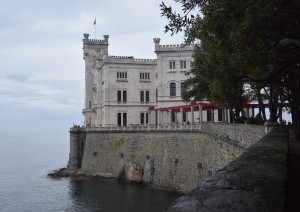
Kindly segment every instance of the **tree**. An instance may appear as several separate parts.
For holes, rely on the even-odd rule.
[[[173,34],[185,30],[186,43],[196,42],[193,66],[189,74],[190,78],[186,81],[186,85],[191,89],[184,98],[188,99],[192,97],[196,100],[206,98],[211,101],[232,106],[238,110],[238,105],[251,99],[249,93],[261,104],[264,100],[264,96],[269,97],[269,84],[272,79],[274,110],[269,111],[277,117],[282,109],[282,103],[289,103],[289,108],[292,115],[295,132],[299,139],[300,131],[300,96],[299,92],[300,76],[300,39],[300,2],[296,0],[219,0],[215,1],[203,0],[174,0],[181,4],[183,14],[177,13],[163,3],[161,5],[162,15],[168,18],[169,23],[164,30]],[[250,92],[247,85],[250,85]],[[270,72],[272,68],[271,78]]]

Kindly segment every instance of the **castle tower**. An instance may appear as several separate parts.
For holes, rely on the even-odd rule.
[[[85,33],[83,41],[83,58],[85,61],[85,106],[83,110],[83,113],[85,117],[85,122],[86,126],[94,126],[98,125],[97,120],[101,120],[101,113],[101,98],[99,98],[101,90],[98,88],[98,84],[102,82],[101,71],[101,67],[103,62],[103,58],[108,55],[108,41],[109,35],[104,35],[104,40],[93,39],[89,39],[89,34]]]

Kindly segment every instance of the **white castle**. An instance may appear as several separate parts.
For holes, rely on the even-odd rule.
[[[104,34],[104,40],[93,39],[89,39],[89,34],[84,34],[83,45],[83,52],[85,63],[85,108],[82,110],[85,117],[85,126],[94,127],[108,127],[140,125],[189,124],[198,123],[202,121],[221,121],[225,120],[228,114],[221,108],[206,109],[202,110],[203,104],[194,105],[190,105],[182,100],[182,94],[187,91],[183,83],[186,79],[186,73],[190,68],[194,46],[170,45],[160,45],[160,38],[154,38],[154,49],[158,59],[136,59],[131,56],[108,56],[109,36]]]

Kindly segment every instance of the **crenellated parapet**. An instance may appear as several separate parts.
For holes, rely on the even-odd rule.
[[[103,36],[104,38],[103,40],[97,39],[89,39],[89,35],[90,34],[86,33],[84,35],[83,43],[86,44],[95,44],[93,45],[102,44],[108,44],[108,41],[109,35],[105,35]]]
[[[162,52],[177,51],[177,52],[184,51],[193,51],[195,47],[195,45],[190,45],[178,44],[174,44],[172,45],[161,45],[155,46],[155,52]]]
[[[135,58],[132,56],[114,56],[110,55],[106,57],[105,56],[103,62],[112,63],[124,63],[141,64],[156,64],[157,62],[157,60],[155,59],[145,59]]]
[[[91,56],[92,58],[101,59],[102,57],[102,55],[107,55],[108,53],[108,41],[109,35],[104,35],[103,38],[104,38],[103,40],[97,39],[89,39],[89,34],[85,33],[84,35],[83,33],[84,38],[83,40],[83,44],[84,58]]]
[[[154,39],[155,47],[155,52],[159,52],[176,51],[190,51],[194,49],[195,45],[178,44],[164,45],[159,45],[160,41],[160,38],[154,38],[153,41]]]

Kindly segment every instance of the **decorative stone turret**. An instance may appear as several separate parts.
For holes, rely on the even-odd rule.
[[[155,51],[158,50],[160,41],[160,38],[154,38],[153,41],[154,39],[155,47]]]
[[[89,34],[85,33],[83,34],[84,36],[83,42],[88,42],[89,40]]]
[[[108,41],[109,35],[104,35],[103,38],[104,36],[104,40]]]
[[[160,41],[160,38],[155,38],[153,39],[155,44],[158,45],[159,45]]]

